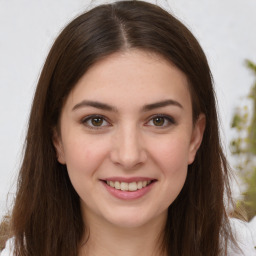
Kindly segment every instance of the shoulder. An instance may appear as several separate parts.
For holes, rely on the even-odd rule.
[[[4,249],[1,253],[0,251],[0,256],[14,256],[13,252],[14,246],[14,238],[12,238],[8,240],[7,241]]]
[[[240,252],[236,250],[231,246],[229,246],[228,251],[228,255],[233,256],[256,256],[256,248],[255,250],[256,242],[256,238],[254,233],[253,235],[253,231],[250,227],[249,223],[233,218],[230,218],[230,224],[235,238],[242,252]]]

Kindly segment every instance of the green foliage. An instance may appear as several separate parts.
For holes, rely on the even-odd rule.
[[[247,106],[245,106],[242,113],[240,109],[237,109],[235,114],[233,118],[233,120],[231,126],[232,128],[236,128],[239,131],[241,131],[245,129],[246,127],[247,122],[248,124],[248,110]]]
[[[256,66],[252,61],[248,60],[246,60],[246,64],[250,70],[251,69],[256,75]]]
[[[244,131],[248,129],[249,117],[248,119],[249,115],[247,106],[243,107],[245,108],[237,108],[232,120],[231,127],[234,129],[236,129],[238,136],[231,141],[230,145],[232,154],[237,154],[235,155],[244,154],[246,151],[247,153],[247,145],[248,139]]]
[[[253,86],[250,94],[249,97],[254,103],[253,108],[253,115],[251,120],[251,124],[248,128],[249,150],[252,154],[256,155],[256,82],[254,86]],[[254,70],[256,76],[256,69],[255,71]],[[255,69],[256,67],[256,66],[254,67]]]
[[[237,205],[241,206],[245,209],[247,216],[249,220],[256,215],[256,82],[255,82],[248,97],[252,102],[252,114],[250,114],[247,105],[242,108],[237,108],[234,115],[232,120],[231,127],[237,131],[237,137],[232,140],[230,144],[232,154],[237,156],[238,161],[237,168],[240,172],[240,174],[245,183],[247,187],[246,191],[243,194],[243,201],[239,201]],[[252,71],[256,79],[256,64],[248,60],[246,62],[248,68]]]

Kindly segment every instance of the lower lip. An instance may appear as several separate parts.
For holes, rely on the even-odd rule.
[[[155,182],[150,183],[150,184],[143,188],[135,191],[124,191],[116,189],[108,185],[103,181],[102,182],[103,184],[110,194],[119,199],[125,200],[129,200],[141,198],[142,197],[149,192],[155,183]]]

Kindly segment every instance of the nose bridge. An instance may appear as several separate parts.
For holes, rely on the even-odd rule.
[[[142,164],[146,159],[146,153],[144,147],[143,148],[142,135],[140,129],[135,125],[137,124],[131,123],[127,124],[127,123],[119,127],[118,131],[116,132],[114,141],[113,146],[112,159],[116,164],[120,164],[123,168],[127,169],[131,169],[139,164]]]

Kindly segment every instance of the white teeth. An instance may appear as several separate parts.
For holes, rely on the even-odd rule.
[[[121,188],[120,183],[119,181],[115,181],[115,189],[120,189]]]
[[[130,191],[136,191],[137,189],[137,183],[135,182],[130,183],[128,184],[129,190]]]
[[[142,181],[134,182],[126,183],[128,182],[111,181],[107,181],[107,184],[112,187],[119,190],[126,191],[135,191],[141,189],[145,187],[151,183],[150,179],[149,181]]]
[[[127,191],[129,187],[128,185],[129,184],[125,182],[121,182],[120,187],[121,190],[123,191]]]
[[[137,184],[137,189],[141,189],[142,187],[142,181],[139,181]]]

